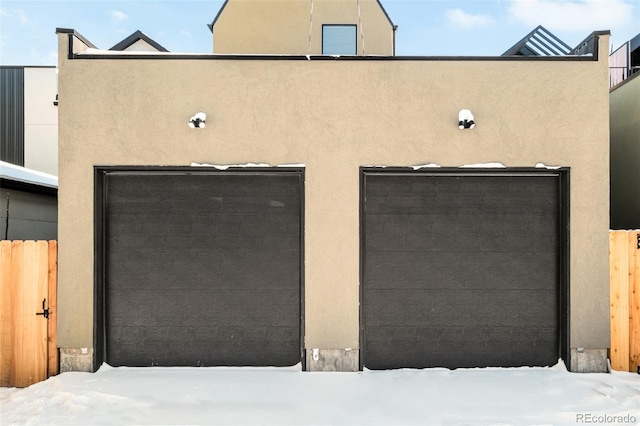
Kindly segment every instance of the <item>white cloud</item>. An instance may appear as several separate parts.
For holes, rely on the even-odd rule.
[[[605,30],[627,25],[633,18],[633,7],[631,3],[623,0],[576,0],[572,1],[558,0],[514,0],[509,7],[509,15],[516,20],[531,26],[542,25],[551,30],[559,30],[589,32],[596,30]]]
[[[24,11],[20,9],[15,9],[14,12],[15,16],[19,19],[20,23],[24,25],[30,23],[31,21],[27,16],[25,12]]]
[[[129,17],[124,12],[115,10],[113,11],[111,11],[110,14],[112,21],[117,22],[121,22],[127,19]]]
[[[9,10],[4,8],[0,8],[0,15],[7,18],[14,19],[21,24],[24,25],[31,23],[31,21],[23,10],[19,9],[15,9]]]
[[[180,30],[179,33],[180,35],[188,37],[191,37],[192,33],[186,30]]]
[[[481,14],[476,15],[467,13],[460,9],[450,9],[445,12],[445,16],[449,24],[465,28],[479,27],[483,27],[488,26],[494,23],[494,21],[489,15]]]

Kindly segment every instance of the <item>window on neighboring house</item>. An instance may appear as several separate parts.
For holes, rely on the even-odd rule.
[[[357,25],[323,25],[322,30],[322,54],[333,55],[357,55],[356,38]]]

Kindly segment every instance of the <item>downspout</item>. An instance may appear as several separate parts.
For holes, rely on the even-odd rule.
[[[9,192],[7,192],[6,214],[6,221],[5,234],[4,239],[7,240],[8,240],[9,220],[9,211],[10,199]]]
[[[392,26],[393,34],[393,41],[392,52],[392,56],[396,56],[396,34],[398,27],[398,25],[394,25]]]

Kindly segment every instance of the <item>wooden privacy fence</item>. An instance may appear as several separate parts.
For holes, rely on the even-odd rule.
[[[2,240],[0,247],[0,386],[26,387],[58,373],[58,351],[56,345],[56,296],[57,274],[57,241],[12,241]]]
[[[11,241],[1,240],[0,245],[0,386],[26,387],[58,373],[58,354],[56,339],[57,241]],[[640,231],[610,231],[610,312],[611,340],[610,359],[613,370],[636,371],[640,363]]]
[[[610,231],[610,310],[611,344],[610,355],[611,365],[614,370],[629,371],[636,372],[640,365],[640,231]]]

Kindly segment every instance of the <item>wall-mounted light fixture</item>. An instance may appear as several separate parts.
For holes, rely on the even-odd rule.
[[[459,113],[459,129],[472,129],[474,128],[476,124],[475,125],[474,117],[470,110],[466,109],[462,109]]]
[[[58,94],[57,93],[54,102],[53,100],[53,105],[56,106],[58,106],[59,102]]]
[[[205,127],[206,119],[206,114],[203,112],[199,112],[194,115],[194,116],[190,118],[188,125],[192,128],[203,128]]]

